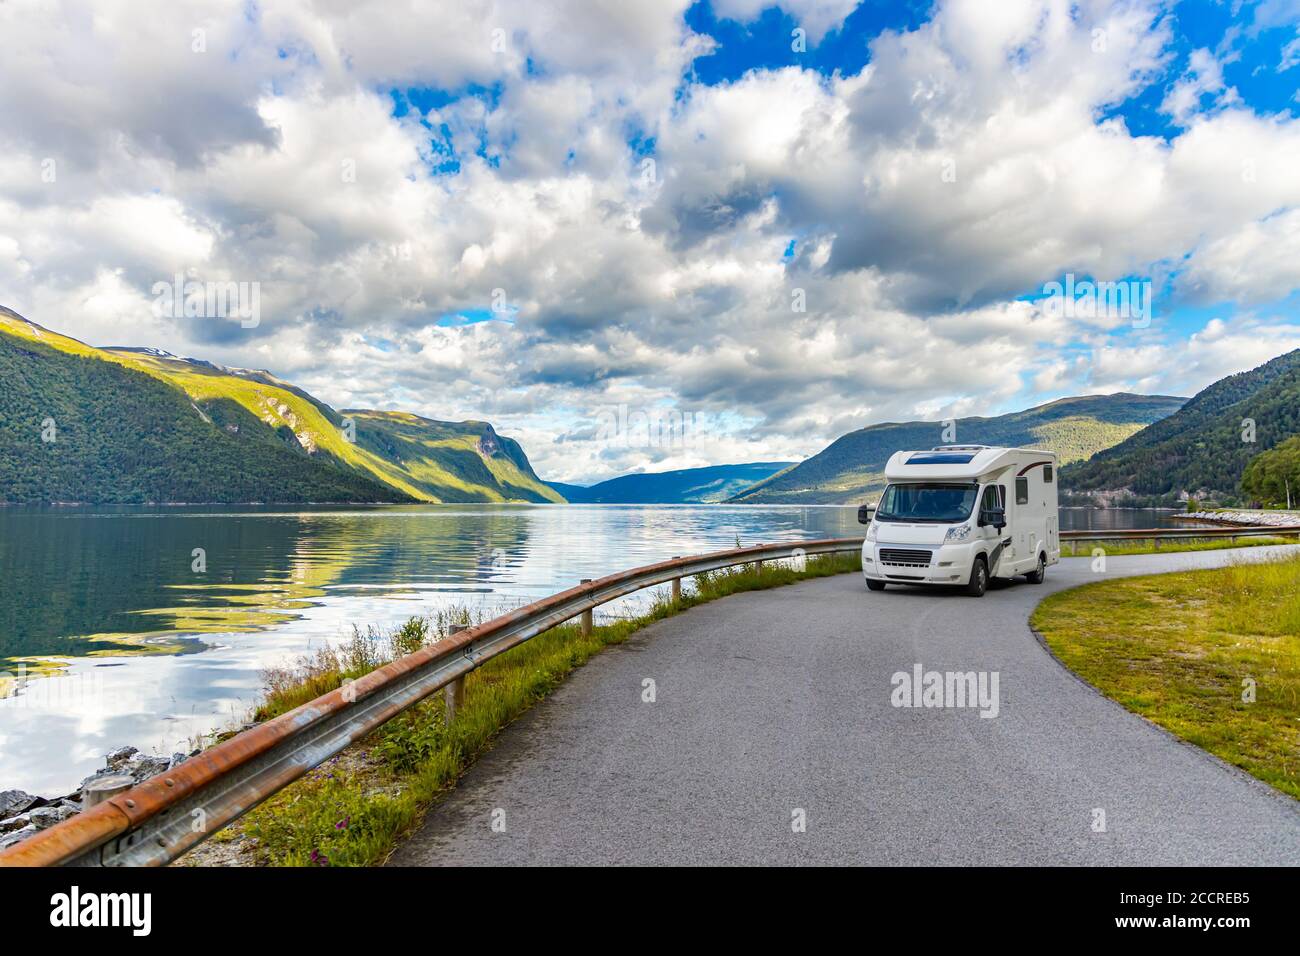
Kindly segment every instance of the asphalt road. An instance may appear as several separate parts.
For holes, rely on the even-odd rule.
[[[607,649],[506,731],[391,859],[390,865],[515,864],[1071,864],[1194,865],[1300,864],[1300,804],[1120,708],[1070,674],[1040,645],[1026,624],[1033,607],[1048,593],[1096,579],[1087,559],[1064,559],[1040,586],[1016,583],[980,598],[895,587],[869,594],[856,573],[725,598],[648,627],[624,645]],[[995,719],[970,708],[903,708],[891,706],[892,676],[919,663],[927,670],[999,672],[999,706]],[[1230,551],[1109,558],[1107,577],[1219,565]],[[1290,549],[1256,548],[1231,553],[1256,560]],[[654,680],[655,702],[642,701],[645,679]],[[795,832],[795,810],[804,811],[805,831]]]

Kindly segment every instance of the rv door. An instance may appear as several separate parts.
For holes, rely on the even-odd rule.
[[[998,528],[986,516],[1000,515],[1003,522],[1008,522],[1006,506],[1005,490],[1001,485],[986,485],[980,501],[980,515],[979,519],[981,536],[989,542],[988,556],[989,560],[988,574],[994,576],[1000,560],[1005,559],[1009,561],[1014,559],[1011,554],[1004,554],[1004,549],[1001,542],[1012,537],[1006,527]]]
[[[991,513],[1001,512],[1004,519],[1006,515],[1005,500],[1002,487],[998,485],[986,485],[980,503],[980,523],[986,530],[986,537],[1000,537],[999,529],[995,528],[992,523],[985,523],[985,516]]]

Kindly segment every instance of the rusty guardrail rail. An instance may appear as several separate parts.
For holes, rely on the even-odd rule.
[[[451,684],[453,701],[461,696],[463,677],[484,662],[558,625],[581,615],[584,630],[590,630],[592,608],[645,588],[671,582],[674,598],[679,597],[681,578],[726,567],[794,557],[859,551],[861,538],[838,538],[754,546],[655,563],[585,583],[454,634],[206,750],[183,763],[0,852],[0,866],[118,866],[166,864],[399,713]]]

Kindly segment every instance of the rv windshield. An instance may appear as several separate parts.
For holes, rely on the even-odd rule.
[[[889,485],[882,496],[875,515],[876,519],[881,521],[912,522],[956,523],[969,519],[977,497],[978,485],[973,483],[908,483]]]

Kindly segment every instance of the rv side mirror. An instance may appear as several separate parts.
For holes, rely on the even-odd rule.
[[[979,523],[982,525],[990,525],[999,531],[1006,526],[1005,514],[1005,510],[1000,508],[991,508],[982,510]]]
[[[866,505],[861,505],[858,510],[858,522],[865,525],[870,523],[872,519],[872,514],[875,510],[872,506]]]

